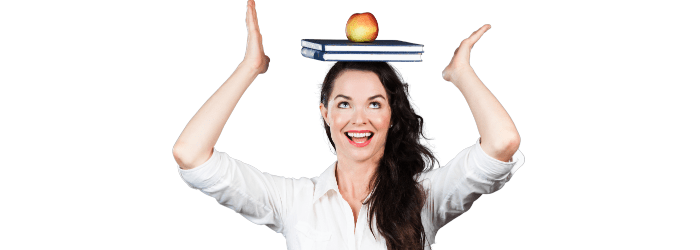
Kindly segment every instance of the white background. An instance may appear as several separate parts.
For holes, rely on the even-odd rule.
[[[426,45],[422,63],[394,63],[409,86],[417,112],[424,117],[430,145],[443,165],[479,137],[470,109],[459,90],[440,76],[460,41],[486,23],[493,26],[473,48],[471,62],[479,77],[507,110],[522,137],[520,149],[528,160],[502,190],[480,198],[469,211],[439,231],[434,249],[699,249],[698,166],[698,83],[700,18],[692,1],[582,1],[578,5],[567,1],[381,1],[258,1],[257,8],[265,51],[272,58],[269,71],[255,80],[236,107],[215,148],[267,172],[288,177],[316,177],[335,160],[323,130],[318,107],[320,84],[332,63],[307,59],[300,55],[300,39],[344,39],[345,22],[352,13],[372,12],[379,21],[379,39],[395,39]],[[1,176],[0,249],[78,248],[82,249],[286,249],[284,236],[249,221],[181,181],[171,149],[188,121],[242,61],[246,44],[245,1],[121,1],[3,1],[0,5],[0,154]]]

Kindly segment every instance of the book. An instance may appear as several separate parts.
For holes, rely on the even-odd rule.
[[[364,43],[358,43],[347,40],[317,39],[302,39],[301,42],[302,47],[309,48],[320,51],[346,51],[385,52],[423,52],[423,45],[396,40],[376,40],[372,42]]]
[[[327,51],[321,51],[306,47],[302,47],[301,54],[305,57],[322,61],[374,61],[397,62],[422,62],[421,56],[423,54],[419,52],[351,52]]]

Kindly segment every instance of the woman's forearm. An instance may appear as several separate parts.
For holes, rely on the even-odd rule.
[[[241,64],[226,81],[204,104],[188,123],[173,147],[173,154],[179,166],[183,169],[190,169],[202,164],[208,160],[225,124],[229,118],[233,110],[245,91],[257,76],[258,72],[251,67]]]
[[[462,68],[452,82],[461,92],[465,98],[473,114],[481,139],[481,147],[487,154],[502,161],[509,161],[518,148],[520,141],[520,137],[514,124],[507,112],[496,98],[481,81],[471,67]]]

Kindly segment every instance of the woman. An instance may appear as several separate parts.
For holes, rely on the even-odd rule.
[[[431,170],[436,159],[428,149],[420,144],[419,139],[422,134],[422,118],[413,111],[409,102],[407,88],[390,65],[383,62],[337,62],[324,78],[319,106],[327,136],[335,149],[338,160],[318,177],[294,179],[266,174],[213,148],[224,126],[241,96],[257,75],[267,72],[270,59],[264,54],[254,2],[250,0],[247,12],[248,43],[244,60],[229,78],[202,107],[187,125],[173,148],[173,153],[183,178],[191,187],[198,189],[257,224],[263,224],[285,235],[289,249],[429,249],[439,228],[470,208],[471,204],[482,194],[494,192],[503,186],[522,162],[522,156],[518,150],[520,138],[513,123],[504,109],[477,77],[469,64],[469,53],[474,44],[490,26],[486,25],[464,40],[443,73],[443,78],[454,83],[464,95],[474,115],[481,137],[476,144],[463,150],[445,166]]]

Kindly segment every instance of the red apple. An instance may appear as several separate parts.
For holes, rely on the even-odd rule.
[[[376,19],[373,14],[367,12],[363,13],[356,13],[351,16],[347,22],[346,27],[346,35],[349,40],[353,42],[372,42],[377,38],[378,34],[378,24]]]

